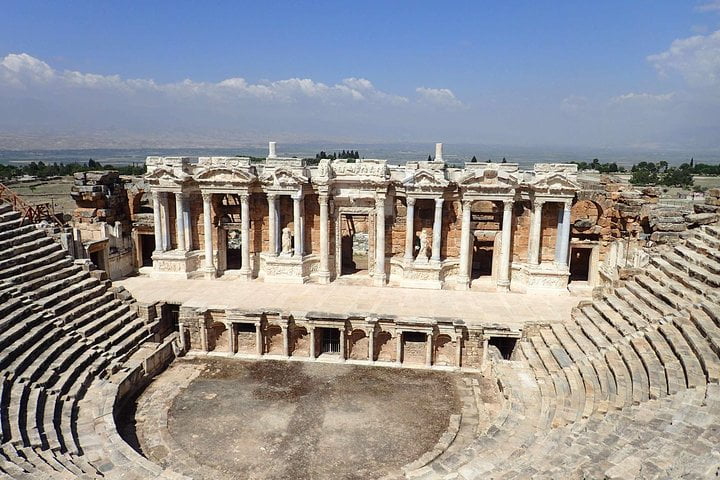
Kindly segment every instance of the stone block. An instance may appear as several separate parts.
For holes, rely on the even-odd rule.
[[[686,221],[691,224],[696,225],[705,225],[713,223],[717,221],[719,217],[717,213],[693,213],[685,216]]]
[[[659,222],[651,225],[655,231],[666,232],[678,232],[685,231],[687,227],[684,222],[682,223],[672,223]]]
[[[695,213],[713,213],[720,212],[720,206],[715,206],[707,204],[694,204],[694,209]]]

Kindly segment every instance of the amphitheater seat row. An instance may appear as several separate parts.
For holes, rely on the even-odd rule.
[[[68,257],[61,246],[35,225],[26,225],[20,215],[5,204],[0,205],[0,478],[97,478],[105,476],[102,457],[90,462],[83,454],[83,442],[77,432],[78,406],[93,381],[101,381],[114,371],[147,340],[155,336],[156,324],[139,318],[135,306],[120,299],[110,289],[109,283],[95,278]]]

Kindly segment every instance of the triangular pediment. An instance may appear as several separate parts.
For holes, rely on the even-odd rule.
[[[403,180],[403,184],[407,186],[422,189],[445,188],[449,183],[444,177],[443,172],[436,172],[425,169],[420,169],[415,171]]]
[[[282,187],[300,186],[308,182],[308,179],[304,176],[299,174],[288,168],[282,167],[278,167],[269,172],[266,172],[262,175],[261,180],[264,184]]]
[[[560,190],[564,191],[569,190],[579,190],[580,186],[571,180],[565,175],[555,173],[539,179],[531,184],[535,190],[546,190],[553,191]]]
[[[191,177],[182,171],[179,176],[175,174],[175,169],[166,167],[160,166],[145,175],[145,179],[149,181],[155,181],[163,183],[173,183],[178,184],[183,183]]]
[[[256,176],[252,173],[239,169],[227,167],[215,167],[213,168],[209,168],[195,175],[196,180],[201,183],[228,183],[232,184],[236,183],[243,184],[247,184],[256,180]]]
[[[489,168],[488,169],[474,170],[469,172],[458,181],[459,185],[466,187],[474,187],[472,186],[485,187],[490,186],[495,188],[499,187],[514,188],[517,184],[517,180],[515,176],[502,170]]]

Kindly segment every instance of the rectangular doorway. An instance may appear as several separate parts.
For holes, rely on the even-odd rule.
[[[494,248],[494,242],[490,241],[483,241],[475,240],[473,245],[472,264],[472,273],[471,278],[475,279],[492,275],[492,271]]]
[[[571,251],[570,266],[570,281],[581,282],[585,282],[589,281],[590,263],[592,256],[592,248],[586,247],[577,247],[573,246]]]
[[[341,274],[346,275],[367,273],[368,267],[369,243],[369,220],[367,214],[342,214],[340,219],[341,227]]]
[[[330,328],[319,328],[321,348],[320,353],[340,354],[340,332],[338,329]]]
[[[226,270],[239,270],[242,266],[242,239],[240,230],[236,229],[227,229],[226,256]]]
[[[154,235],[141,234],[139,236],[140,240],[141,258],[142,267],[152,267],[152,254],[155,249],[155,239]]]

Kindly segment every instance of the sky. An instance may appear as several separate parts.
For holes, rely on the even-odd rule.
[[[146,146],[227,146],[276,141],[443,142],[528,146],[605,147],[720,152],[720,0],[684,1],[657,0],[551,1],[451,1],[165,2],[4,0],[0,12],[0,148]]]

